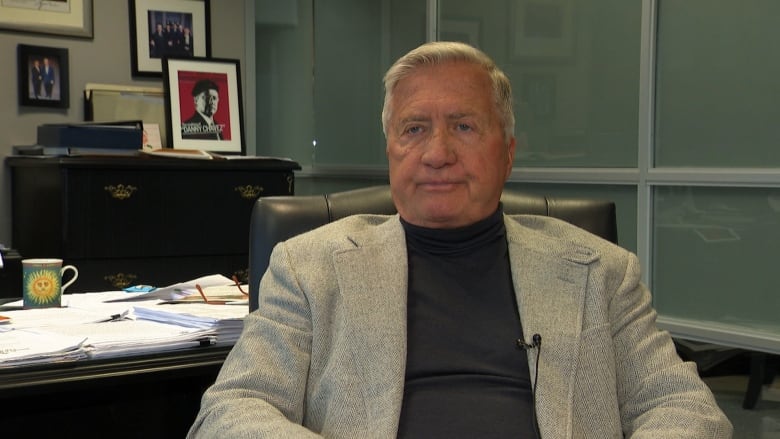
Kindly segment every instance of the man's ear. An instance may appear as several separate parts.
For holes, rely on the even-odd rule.
[[[505,179],[508,179],[511,174],[514,162],[514,158],[516,147],[516,139],[513,135],[509,140],[507,147],[508,160],[506,172]]]

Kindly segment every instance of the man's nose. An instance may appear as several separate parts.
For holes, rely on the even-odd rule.
[[[456,162],[455,146],[453,137],[447,129],[435,129],[425,147],[425,150],[422,155],[422,160],[424,164],[437,168]]]

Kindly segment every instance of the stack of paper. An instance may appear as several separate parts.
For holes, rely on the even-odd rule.
[[[7,330],[0,333],[0,368],[45,363],[68,361],[72,361],[87,358],[87,350],[84,345],[86,338],[79,336],[70,336],[42,331],[20,330]]]
[[[243,320],[248,312],[247,306],[225,305],[214,305],[203,303],[176,303],[178,304],[135,305],[133,312],[137,319],[173,324],[181,327],[203,330],[210,329],[216,331],[217,345],[234,344],[243,329]]]

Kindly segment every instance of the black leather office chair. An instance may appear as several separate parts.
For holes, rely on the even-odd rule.
[[[384,185],[322,195],[304,196],[273,196],[258,199],[253,209],[250,222],[249,279],[250,312],[258,308],[259,283],[268,266],[270,255],[275,244],[296,235],[341,218],[357,213],[384,214],[395,214],[396,210],[391,198],[389,185]],[[533,214],[557,217],[611,241],[617,243],[616,209],[614,202],[588,199],[556,198],[525,194],[505,188],[502,197],[504,212],[508,214]]]

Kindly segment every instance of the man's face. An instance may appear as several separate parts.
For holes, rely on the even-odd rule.
[[[450,62],[439,65],[420,67],[397,83],[391,105],[391,117],[388,128],[386,153],[389,161],[390,180],[394,201],[401,216],[412,224],[433,228],[453,228],[472,224],[489,216],[497,208],[503,186],[511,171],[515,147],[514,136],[505,143],[502,125],[493,98],[491,82],[486,72],[478,66],[461,62]]]
[[[218,90],[210,89],[195,96],[195,106],[198,111],[208,116],[212,116],[216,113],[219,101]]]

